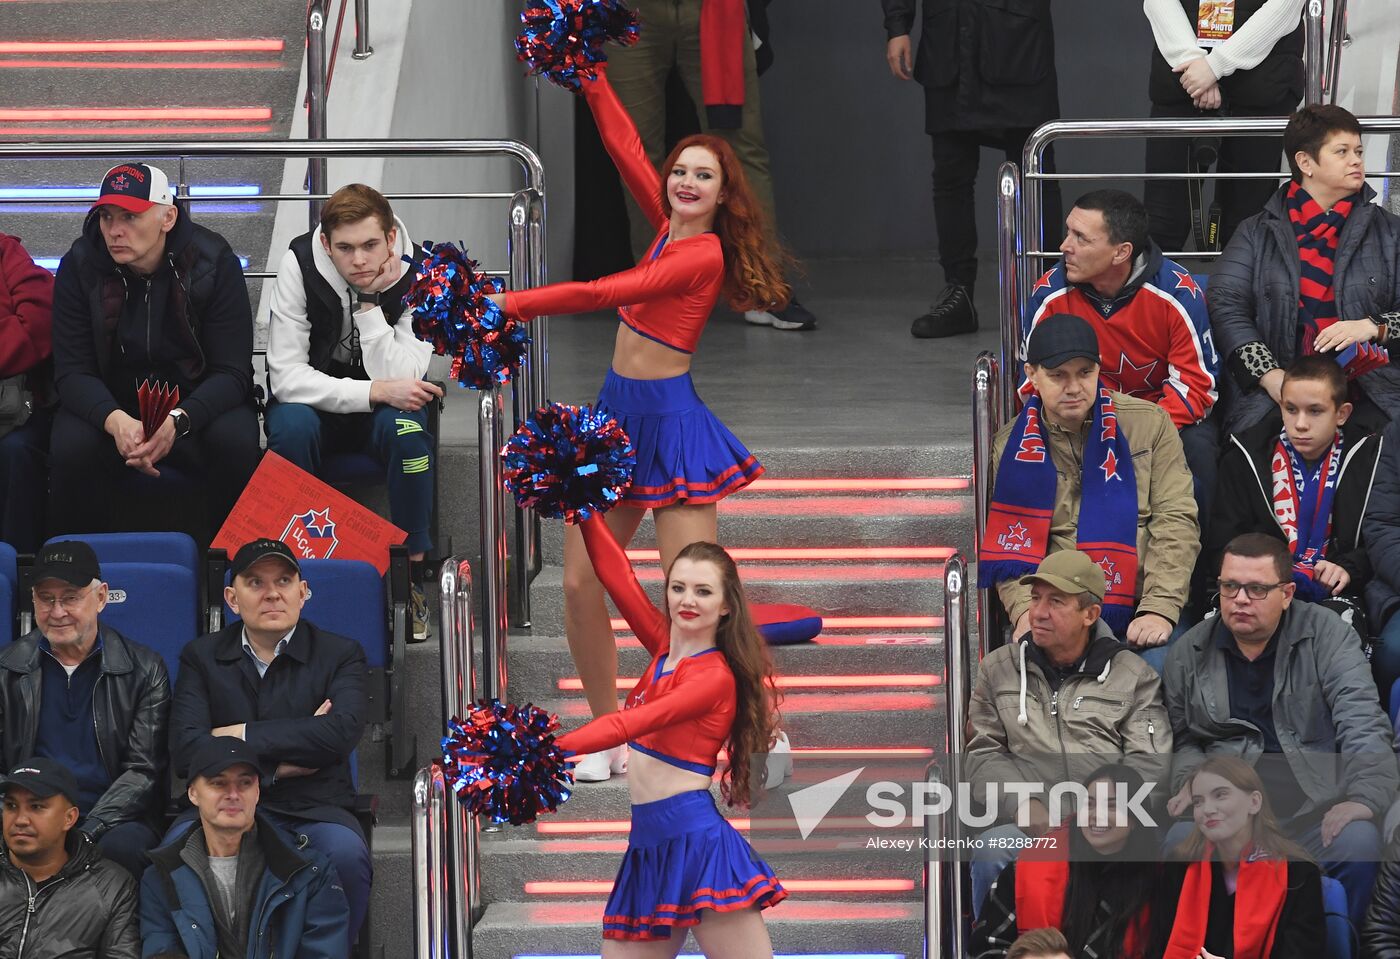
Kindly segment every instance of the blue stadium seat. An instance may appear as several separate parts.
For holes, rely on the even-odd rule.
[[[12,640],[15,634],[19,609],[16,600],[19,592],[18,561],[16,550],[8,543],[0,542],[0,621],[0,646]]]
[[[134,563],[155,563],[177,565],[196,571],[200,568],[198,548],[193,538],[182,532],[125,532],[121,533],[97,533],[54,537],[47,542],[81,540],[91,546],[102,566],[109,562]]]
[[[1348,905],[1345,890],[1339,881],[1325,875],[1322,879],[1323,902],[1326,928],[1326,951],[1327,959],[1355,959],[1358,949],[1358,943],[1356,933],[1349,918]]]
[[[1397,723],[1400,722],[1400,679],[1397,679],[1390,689],[1388,701],[1389,715],[1393,729],[1397,727]]]
[[[185,644],[202,632],[198,595],[198,577],[193,569],[169,563],[127,562],[103,562],[103,575],[109,586],[109,601],[99,618],[128,638],[156,651],[166,661],[172,686],[176,678],[180,653]]]

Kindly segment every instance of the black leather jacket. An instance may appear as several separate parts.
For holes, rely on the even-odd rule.
[[[167,731],[171,693],[166,665],[159,655],[99,623],[102,642],[101,671],[92,702],[99,752],[112,782],[84,820],[81,828],[96,838],[115,825],[132,820],[152,820],[160,814],[167,762]],[[0,651],[0,760],[7,771],[29,759],[33,753],[40,710],[41,676],[39,630],[35,630]]]
[[[102,857],[89,838],[73,830],[68,837],[69,860],[52,881],[37,890],[25,873],[13,866],[6,851],[0,846],[0,959],[137,959],[141,955],[136,884],[125,870]]]

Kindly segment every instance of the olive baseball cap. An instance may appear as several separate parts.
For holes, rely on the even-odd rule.
[[[1106,581],[1102,568],[1087,555],[1077,550],[1060,550],[1050,554],[1041,562],[1035,572],[1022,576],[1019,580],[1020,585],[1030,585],[1036,582],[1043,582],[1063,592],[1076,595],[1087,591],[1102,603],[1106,592]]]

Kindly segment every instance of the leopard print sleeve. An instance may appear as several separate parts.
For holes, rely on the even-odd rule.
[[[1280,368],[1279,364],[1272,353],[1264,343],[1259,341],[1251,341],[1238,348],[1230,358],[1230,370],[1243,391],[1247,392],[1257,387],[1263,376],[1272,370]]]

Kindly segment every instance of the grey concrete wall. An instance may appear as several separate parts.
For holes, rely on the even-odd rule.
[[[872,0],[777,0],[769,8],[776,63],[763,79],[765,126],[773,164],[779,225],[791,244],[803,255],[920,251],[935,247],[930,190],[929,140],[923,132],[922,92],[915,83],[894,80],[884,62],[885,36],[879,5]],[[1064,118],[1143,116],[1147,111],[1147,67],[1152,47],[1150,29],[1136,0],[1074,0],[1054,4],[1061,105]],[[1062,164],[1082,170],[1141,170],[1142,145],[1100,143],[1062,150]],[[989,250],[995,226],[992,185],[999,156],[985,150],[979,181],[979,228]]]

